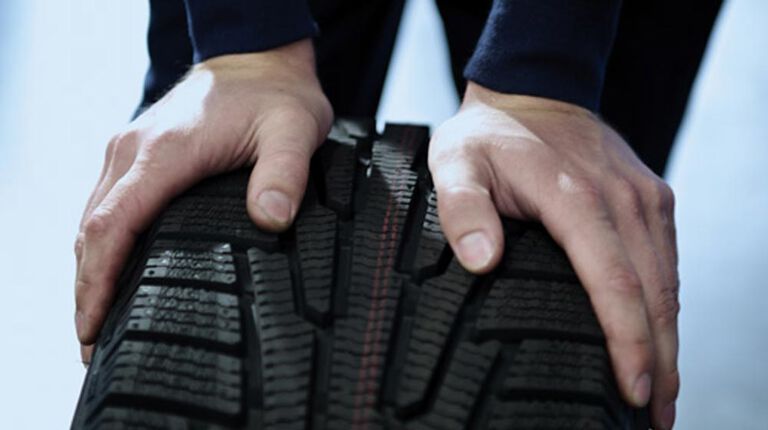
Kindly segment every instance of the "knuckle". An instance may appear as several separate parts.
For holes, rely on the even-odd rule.
[[[88,240],[101,238],[105,236],[111,227],[112,221],[112,217],[110,213],[106,211],[97,209],[97,210],[93,212],[84,224],[84,236],[83,240]]]
[[[286,146],[282,146],[270,148],[263,156],[267,156],[273,162],[281,162],[280,166],[289,165],[292,167],[306,167],[307,162],[311,154],[307,150],[305,146],[299,146],[290,145]]]
[[[653,341],[649,333],[643,330],[629,330],[624,326],[620,324],[607,324],[602,328],[604,333],[607,343],[611,344],[630,345],[641,348],[648,353],[653,349]]]
[[[77,303],[80,304],[84,300],[85,296],[84,296],[88,291],[92,290],[93,283],[89,280],[85,273],[78,277],[75,284],[75,288],[77,293],[76,298]]]
[[[659,179],[655,185],[652,200],[655,207],[658,211],[666,212],[670,212],[674,211],[675,199],[674,193],[670,186]]]
[[[670,186],[663,180],[655,176],[650,176],[642,182],[640,188],[643,194],[643,199],[648,202],[650,208],[660,213],[668,213],[674,210],[675,198],[674,193]]]
[[[677,399],[679,395],[680,389],[680,375],[678,370],[674,369],[667,374],[663,376],[666,390],[668,395],[670,399]]]
[[[608,287],[623,294],[635,296],[642,294],[642,284],[638,275],[632,270],[626,267],[621,266],[614,269],[610,274],[607,281]]]
[[[461,184],[450,184],[446,186],[441,186],[436,189],[436,194],[440,197],[451,199],[474,197],[479,197],[490,198],[490,192],[487,188],[475,183],[465,183]]]
[[[85,236],[83,232],[82,231],[77,234],[74,244],[74,252],[77,258],[81,257],[84,244]]]
[[[484,215],[476,209],[483,207],[483,199],[490,199],[490,190],[477,184],[454,184],[449,186],[436,189],[436,194],[438,209],[440,215],[451,214],[455,217],[473,211],[475,218]]]
[[[110,141],[107,147],[107,155],[109,159],[115,159],[122,160],[134,157],[139,139],[136,131],[132,130],[128,130],[114,136]]]
[[[105,160],[107,161],[111,160],[114,156],[115,150],[115,148],[118,144],[118,140],[117,136],[115,136],[110,139],[106,147],[105,154]]]
[[[616,195],[623,198],[628,200],[632,200],[637,199],[639,195],[638,191],[633,183],[627,179],[622,177],[609,179],[613,184],[614,191]]]
[[[655,324],[662,327],[675,326],[681,308],[679,300],[676,286],[670,286],[670,287],[663,289],[658,295],[655,301],[652,305],[651,310]]]
[[[620,209],[634,218],[638,218],[642,217],[642,203],[639,192],[635,185],[626,179],[621,178],[614,180],[614,183],[616,198],[621,206]]]
[[[290,189],[299,186],[306,178],[309,174],[311,154],[304,149],[294,146],[284,146],[286,147],[272,148],[259,155],[263,158],[257,169],[264,169],[265,174],[272,175],[277,175],[276,177],[290,179],[282,185]]]

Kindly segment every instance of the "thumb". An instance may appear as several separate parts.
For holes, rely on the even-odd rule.
[[[468,270],[475,273],[487,273],[499,262],[503,248],[503,236],[501,222],[489,190],[490,180],[487,173],[471,160],[465,157],[451,157],[448,161],[430,163],[437,196],[438,211],[442,228],[460,263]]]
[[[262,127],[258,144],[258,157],[250,178],[248,188],[247,209],[251,218],[259,227],[271,231],[281,231],[286,229],[293,221],[300,205],[306,188],[311,156],[320,141],[319,134],[314,121],[282,121],[278,124]]]

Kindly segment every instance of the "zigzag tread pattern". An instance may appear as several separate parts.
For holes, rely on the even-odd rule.
[[[340,120],[312,162],[311,187],[291,229],[281,234],[262,231],[251,222],[244,205],[250,172],[246,169],[206,180],[173,201],[138,244],[127,273],[120,281],[118,298],[99,339],[72,425],[74,429],[354,429],[454,430],[465,429],[636,429],[649,427],[643,413],[630,409],[619,397],[602,334],[589,301],[564,253],[541,226],[505,219],[505,251],[499,268],[488,275],[473,276],[458,265],[441,229],[435,193],[426,166],[426,128],[390,125],[378,136],[371,121]]]

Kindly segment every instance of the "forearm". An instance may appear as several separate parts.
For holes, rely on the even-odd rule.
[[[615,33],[621,4],[621,0],[496,0],[476,49],[465,70],[465,77],[497,92],[538,96],[575,104],[594,111],[598,108],[605,70]]]
[[[188,23],[193,46],[195,63],[220,55],[264,51],[316,35],[316,29],[306,0],[226,0],[222,1],[200,0],[184,0],[186,7]]]
[[[222,1],[196,0],[150,0],[150,20],[147,38],[150,60],[150,66],[145,78],[143,98],[137,115],[160,98],[175,84],[180,81],[191,66],[218,56],[274,51],[276,47],[285,46],[314,35],[316,31],[305,0],[295,0],[275,2],[264,0],[226,0]]]

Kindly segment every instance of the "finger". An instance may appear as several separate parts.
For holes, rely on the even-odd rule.
[[[302,200],[307,184],[311,155],[320,142],[318,131],[313,121],[301,120],[287,122],[281,121],[263,126],[258,143],[258,157],[249,181],[248,190],[247,208],[250,216],[258,226],[270,231],[281,231],[289,227],[295,217]]]
[[[677,318],[679,310],[676,242],[674,224],[674,197],[670,188],[659,178],[649,172],[645,175],[638,175],[632,178],[637,187],[625,181],[615,181],[613,194],[615,201],[614,206],[622,212],[614,218],[623,223],[621,229],[625,242],[631,243],[632,259],[637,267],[643,268],[639,272],[644,288],[644,293],[655,349],[655,364],[651,407],[653,420],[657,428],[664,429],[672,428],[675,418],[675,403],[679,390],[680,381],[677,363],[679,344]]]
[[[123,134],[112,139],[107,146],[105,157],[105,161],[98,181],[85,206],[79,229],[82,230],[83,224],[90,214],[99,204],[115,184],[131,167],[136,157],[137,149],[136,141],[132,134]]]
[[[440,222],[445,235],[461,264],[468,270],[475,273],[487,273],[499,262],[503,249],[503,230],[497,209],[491,197],[489,172],[487,168],[465,157],[458,157],[430,163],[432,175],[437,195],[437,203]]]
[[[97,193],[100,189],[112,161],[111,154],[111,149],[112,145],[110,144],[107,148],[105,156],[105,160],[103,164],[98,178],[95,185],[88,198],[84,207],[83,216],[82,214],[79,228],[82,229],[83,220],[86,218],[86,214],[92,206],[94,200]]]
[[[76,269],[76,280],[79,273],[84,237],[84,224],[94,210],[101,202],[114,185],[129,169],[135,160],[136,154],[136,147],[131,140],[129,143],[126,138],[114,139],[109,143],[105,158],[105,163],[99,180],[86,205],[80,222],[79,231],[75,241]]]
[[[147,168],[138,163],[119,180],[84,224],[84,236],[81,261],[76,282],[76,323],[78,338],[82,344],[93,344],[114,296],[114,285],[131,250],[135,239],[154,218],[170,198],[195,181],[201,173],[190,169],[175,169],[165,166]]]
[[[674,224],[674,197],[670,188],[660,180],[654,180],[641,196],[644,218],[647,229],[645,237],[648,247],[653,247],[655,259],[655,282],[649,282],[644,290],[656,349],[656,363],[652,407],[654,421],[659,428],[664,429],[672,428],[675,418],[675,403],[679,390],[679,374],[677,362],[679,346],[677,318],[679,312],[676,238]],[[648,261],[649,267],[654,262]]]
[[[568,193],[565,197],[544,202],[540,205],[542,221],[552,236],[565,250],[589,296],[606,337],[607,344],[619,385],[624,396],[630,403],[638,407],[646,406],[651,393],[653,362],[653,348],[640,279],[605,208],[605,204],[600,193],[582,191]]]

